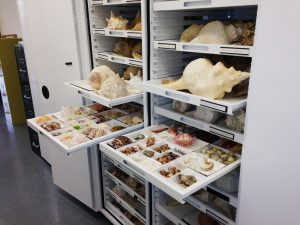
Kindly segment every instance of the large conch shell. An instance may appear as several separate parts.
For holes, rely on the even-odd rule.
[[[127,90],[132,93],[141,93],[143,91],[142,87],[141,83],[142,85],[142,78],[140,74],[140,72],[138,75],[134,76],[131,73],[131,79],[129,81],[125,81],[127,84]]]
[[[123,78],[126,80],[130,80],[131,76],[131,75],[135,76],[139,74],[142,75],[142,72],[141,68],[133,66],[128,66],[126,70],[123,75]]]
[[[136,16],[132,24],[131,29],[131,30],[136,31],[140,31],[142,30],[141,19],[141,15],[140,11],[138,11]]]
[[[119,55],[126,57],[130,57],[131,59],[133,52],[133,47],[134,47],[132,42],[130,40],[126,39],[123,39],[121,40],[115,44],[113,52],[118,55]]]
[[[180,40],[180,42],[189,42],[195,38],[199,33],[200,31],[204,26],[205,25],[201,25],[193,24],[190,26],[185,30],[184,31],[181,35]]]
[[[111,10],[111,15],[110,19],[106,19],[108,23],[107,28],[113,30],[127,30],[128,22],[129,21],[120,16],[116,16],[114,12],[112,11]]]
[[[249,77],[250,73],[235,70],[233,67],[227,68],[220,62],[215,65],[214,66],[210,60],[204,58],[200,58],[193,61],[187,65],[183,73],[183,76],[178,80],[174,82],[165,85],[165,87],[175,90],[181,90],[188,89],[192,94],[209,98],[214,99],[219,99],[223,98],[226,92],[230,93],[233,87]]]
[[[243,32],[240,28],[237,28],[232,25],[225,26],[221,21],[212,21],[205,25],[201,30],[197,36],[190,42],[193,43],[214,44],[229,44],[239,39],[241,36]]]
[[[134,59],[138,59],[141,60],[142,58],[142,42],[138,42],[134,47],[133,49],[132,56]]]
[[[99,91],[98,90],[98,94],[110,99],[114,99],[126,96],[128,95],[127,86],[124,80],[120,78],[118,74],[117,74],[113,76],[104,81]]]
[[[108,67],[104,65],[96,67],[91,71],[89,78],[89,83],[93,89],[98,90],[99,90],[104,81],[110,77],[111,77],[115,75],[114,71],[113,71]]]

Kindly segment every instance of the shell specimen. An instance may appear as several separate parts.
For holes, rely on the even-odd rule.
[[[221,117],[222,114],[216,111],[208,109],[203,107],[197,106],[197,108],[195,112],[194,113],[194,117],[200,120],[202,120],[209,123],[214,123],[217,119]]]
[[[241,110],[236,113],[237,114],[231,115],[227,115],[227,117],[225,121],[226,122],[226,126],[230,129],[234,130],[238,132],[244,132],[245,117],[246,115],[245,111]]]
[[[195,139],[194,138],[194,137],[189,134],[185,133],[181,134],[176,135],[175,139],[175,143],[181,146],[186,147],[191,146],[193,143]]]
[[[133,49],[134,45],[133,44],[130,40],[124,39],[121,40],[115,44],[113,52],[118,55],[124,56],[125,57],[129,57],[131,58],[133,53]]]
[[[103,65],[95,68],[91,71],[89,79],[89,82],[93,89],[98,90],[99,90],[103,82],[110,77],[115,76],[115,73],[108,67],[104,65]]]
[[[112,144],[114,148],[118,148],[129,144],[133,142],[127,137],[125,136],[120,136],[116,138],[112,141]]]
[[[109,78],[103,82],[101,87],[97,94],[99,94],[107,98],[111,99],[115,99],[121,97],[127,96],[128,95],[127,86],[124,80],[120,78],[118,74],[115,75]]]
[[[227,91],[228,94],[231,92],[233,87],[241,82],[246,79],[250,77],[250,73],[235,70],[233,67],[227,68],[220,62],[215,65],[214,66],[210,60],[204,58],[200,58],[193,61],[187,65],[183,73],[183,76],[178,80],[169,84],[163,85],[166,87],[175,90],[189,90],[192,94],[209,98],[214,99],[222,99]]]
[[[131,28],[132,26],[131,30],[136,31],[140,31],[142,30],[141,19],[141,15],[140,11],[138,11],[136,16],[133,22]]]
[[[190,175],[186,175],[180,174],[178,175],[179,183],[186,187],[188,187],[197,182],[197,180],[194,176]]]
[[[184,113],[192,109],[192,105],[187,103],[175,100],[174,100],[172,104],[172,110],[173,108],[176,112],[183,113]]]
[[[239,28],[243,30],[243,32],[241,36],[238,40],[234,42],[234,44],[239,45],[243,45],[252,46],[254,43],[255,27],[255,23],[253,22],[240,22],[242,21],[233,24],[234,26]]]
[[[184,31],[181,35],[180,40],[180,42],[189,42],[195,38],[199,33],[203,27],[205,25],[201,25],[193,24],[190,26],[185,30]]]
[[[128,20],[127,20],[120,16],[115,15],[115,14],[112,10],[111,13],[110,19],[106,19],[108,23],[107,28],[113,30],[126,30],[128,25]]]
[[[142,59],[142,42],[138,42],[133,48],[132,57],[135,59]]]
[[[142,71],[141,68],[133,66],[128,66],[126,70],[123,75],[123,77],[125,80],[129,80],[131,79],[131,75],[135,76],[139,74],[140,75],[142,75]]]
[[[127,85],[127,90],[132,93],[141,93],[143,91],[142,87],[141,83],[142,85],[142,77],[139,75],[135,76],[131,75],[131,79],[129,81],[125,81]]]
[[[199,33],[191,42],[193,43],[214,44],[229,44],[238,39],[242,34],[242,30],[238,28],[236,28],[232,25],[226,26],[220,21],[212,21],[207,24],[203,27]]]

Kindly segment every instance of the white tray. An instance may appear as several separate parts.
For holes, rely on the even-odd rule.
[[[98,59],[106,61],[108,61],[121,64],[134,66],[139,67],[143,67],[143,60],[135,59],[121,56],[117,55],[112,52],[98,52],[100,53],[96,53],[95,58]]]
[[[166,88],[161,82],[163,81],[160,79],[157,80],[144,81],[142,85],[143,85],[144,92],[145,91],[158,95],[169,98],[177,100],[198,106],[206,107],[223,113],[232,114],[237,110],[245,107],[247,102],[247,98],[245,97],[233,98],[228,98],[219,100],[215,100],[199,96],[194,95],[180,91],[177,91]]]
[[[80,95],[81,94],[84,97],[101,104],[111,108],[111,107],[122,104],[130,102],[137,101],[141,100],[143,97],[143,93],[136,94],[132,94],[127,96],[115,99],[109,99],[100,95],[98,95],[95,91],[91,90],[88,90],[86,87],[86,82],[84,79],[83,81],[76,81],[66,82],[65,85],[72,88],[76,89]]]
[[[192,43],[187,43],[181,42],[178,40],[163,40],[161,41],[154,41],[154,48],[157,49],[161,49],[177,51],[186,52],[191,52],[209,54],[228,55],[233,56],[248,57],[252,57],[253,53],[253,46],[229,45],[208,44]]]
[[[164,190],[171,196],[178,201],[182,203],[186,200],[184,199],[200,189],[208,185],[217,179],[221,177],[236,168],[240,165],[240,159],[237,159],[235,162],[220,169],[208,176],[203,175],[187,168],[186,168],[181,172],[186,173],[193,175],[197,178],[197,183],[185,188],[177,184],[176,177],[178,174],[170,178],[166,178],[159,174],[160,169],[173,164],[179,162],[182,157],[177,158],[169,163],[163,165],[159,164],[157,169],[150,170],[143,165],[143,162],[137,162],[129,156],[127,156],[117,149],[112,148],[109,144],[113,141],[110,140],[100,143],[100,150],[115,160],[121,163],[131,170],[137,172],[140,176],[145,177],[145,179],[162,190]],[[146,131],[155,127],[155,126],[143,129],[127,135],[130,136],[142,133],[150,133]]]
[[[164,11],[177,10],[198,9],[218,8],[225,7],[237,7],[254,5],[258,5],[259,0],[167,0],[163,1],[158,1],[153,3],[153,10],[156,11]]]

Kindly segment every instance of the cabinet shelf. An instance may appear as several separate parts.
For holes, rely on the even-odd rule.
[[[68,82],[64,84],[76,90],[77,90],[80,95],[93,101],[101,104],[111,108],[111,107],[119,105],[126,103],[137,101],[137,102],[141,101],[143,97],[143,93],[135,94],[131,94],[131,95],[115,99],[109,99],[100,95],[97,94],[94,90],[89,87],[88,82],[87,80],[81,80],[83,81],[78,81]]]
[[[172,90],[164,87],[162,84],[162,79],[157,79],[159,80],[152,80],[143,82],[143,87],[144,91],[150,92],[150,93],[173,99],[188,103],[193,105],[200,106],[212,109],[213,110],[218,111],[223,113],[232,114],[239,109],[244,108],[246,105],[247,101],[246,97],[232,98],[227,98],[219,100],[215,100],[199,96],[194,95],[187,93],[179,91]]]
[[[106,36],[111,37],[115,37],[130,38],[141,39],[142,37],[142,31],[138,31],[124,30],[111,30],[106,28],[102,28],[96,29],[97,28],[93,29],[93,34],[96,35]]]
[[[172,110],[171,105],[172,104],[167,104],[169,105],[161,106],[154,106],[154,113],[158,114],[160,115],[174,120],[188,125],[208,132],[227,139],[243,144],[243,134],[234,131],[217,125],[215,124],[207,123],[203,121],[185,115]]]
[[[91,5],[94,6],[106,6],[123,5],[127,5],[140,4],[141,2],[141,0],[91,0]]]
[[[188,43],[181,42],[178,40],[162,40],[160,41],[154,41],[154,49],[161,49],[174,51],[187,52],[200,53],[209,54],[228,55],[233,56],[248,57],[252,57],[253,51],[253,46],[229,45],[208,44]]]
[[[164,11],[179,10],[200,9],[218,8],[231,7],[242,7],[249,6],[258,5],[258,1],[256,0],[169,0],[165,1],[155,1],[153,4],[153,11]]]
[[[121,64],[134,66],[139,67],[143,67],[143,62],[142,60],[125,57],[117,55],[116,55],[112,52],[99,52],[101,53],[96,53],[95,58],[101,60],[108,61]]]

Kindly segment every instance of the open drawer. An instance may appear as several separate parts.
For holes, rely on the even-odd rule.
[[[81,149],[97,145],[98,143],[123,134],[137,130],[143,127],[143,111],[140,105],[131,103],[130,104],[122,105],[111,109],[99,104],[94,104],[77,108],[78,107],[65,107],[63,111],[27,120],[28,126],[48,139],[52,143],[68,155]],[[133,121],[133,116],[137,120]]]
[[[135,171],[142,176],[148,181],[167,193],[179,202],[183,203],[187,197],[238,167],[240,163],[240,156],[221,148],[209,144],[209,143],[193,138],[192,139],[189,146],[183,147],[178,144],[187,143],[188,136],[180,134],[175,138],[174,134],[169,132],[166,125],[153,126],[134,132],[122,137],[119,137],[100,143],[100,150],[114,159]],[[214,157],[207,152],[212,151],[218,152],[219,158]]]

